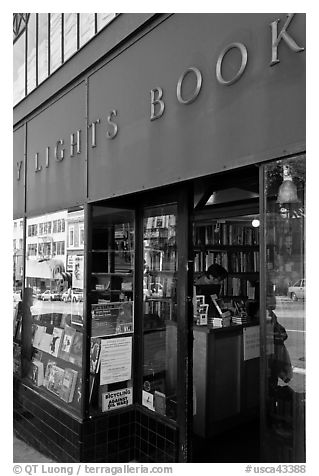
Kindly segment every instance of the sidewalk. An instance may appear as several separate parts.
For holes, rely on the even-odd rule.
[[[55,463],[55,462],[42,454],[17,437],[14,433],[13,436],[13,463]]]

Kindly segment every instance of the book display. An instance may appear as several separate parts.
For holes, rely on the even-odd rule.
[[[227,277],[221,281],[220,291],[218,296],[210,292],[209,286],[201,286],[196,292],[200,294],[204,289],[206,295],[211,296],[204,301],[209,305],[207,320],[207,325],[211,327],[227,327],[234,324],[247,325],[256,315],[256,304],[258,299],[259,275],[259,229],[252,226],[252,221],[250,217],[244,216],[224,219],[207,219],[205,223],[195,222],[194,231],[194,268],[195,278],[201,276],[211,265],[216,264],[222,266],[227,272]],[[198,301],[200,296],[196,296],[197,302],[197,307],[194,311],[194,322],[198,325],[204,322],[200,317],[204,310]]]
[[[132,387],[132,336],[134,328],[134,308],[133,293],[134,271],[134,215],[131,211],[105,208],[96,206],[93,212],[90,301],[91,319],[90,370],[90,387],[89,392],[90,410],[92,414],[110,411],[124,405],[132,403],[132,392],[128,389]],[[123,357],[127,354],[127,360]]]
[[[50,398],[54,398],[57,403],[65,405],[72,411],[79,412],[80,408],[81,398],[75,398],[75,391],[80,380],[79,378],[82,372],[83,337],[82,328],[75,326],[71,323],[71,314],[64,314],[55,312],[50,314],[34,314],[32,328],[32,358],[29,370],[28,377],[34,386],[38,387],[41,392],[47,392]],[[66,303],[67,307],[72,303]]]

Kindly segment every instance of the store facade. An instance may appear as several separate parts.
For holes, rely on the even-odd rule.
[[[157,462],[218,461],[222,454],[211,455],[211,443],[249,427],[247,439],[257,436],[260,446],[248,454],[233,440],[233,453],[228,451],[225,461],[305,461],[304,413],[305,405],[305,282],[304,236],[305,199],[305,14],[259,14],[122,14],[14,108],[14,220],[24,221],[24,262],[21,313],[15,313],[14,344],[16,365],[14,379],[14,426],[18,433],[62,462],[84,461],[97,462]],[[223,266],[228,272],[217,289],[194,286],[196,280],[213,262]]]

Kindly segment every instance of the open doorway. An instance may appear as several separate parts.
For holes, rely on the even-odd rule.
[[[259,462],[259,348],[259,195],[258,168],[254,167],[199,180],[195,183],[194,194],[193,235],[194,268],[193,317],[193,430],[192,445],[194,462]]]

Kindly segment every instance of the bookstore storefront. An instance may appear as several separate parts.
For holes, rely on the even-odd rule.
[[[305,104],[305,15],[263,14],[176,14],[163,17],[107,60],[93,67],[14,129],[14,226],[22,224],[23,256],[22,275],[14,264],[14,426],[17,433],[59,462],[256,462],[260,461],[305,462]]]

